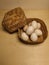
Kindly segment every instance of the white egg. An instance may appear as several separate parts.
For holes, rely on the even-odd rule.
[[[38,40],[38,35],[37,37],[36,33],[32,33],[30,39],[35,42]]]
[[[30,25],[26,31],[27,34],[30,35],[31,35],[34,30],[35,29],[31,26]]]
[[[24,32],[21,33],[21,38],[25,41],[27,41],[29,38],[29,36]]]
[[[42,31],[40,29],[36,29],[35,32],[38,36],[41,36],[42,35]]]
[[[39,23],[37,23],[37,28],[40,28],[41,26],[41,24]]]
[[[25,25],[23,29],[25,32],[27,30],[28,26],[29,25]]]
[[[37,27],[37,22],[36,21],[32,21],[32,25],[34,28],[35,30]]]

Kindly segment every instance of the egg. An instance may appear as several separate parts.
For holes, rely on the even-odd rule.
[[[36,33],[32,33],[30,39],[35,42],[38,40],[38,35],[37,37]]]
[[[26,31],[27,34],[30,35],[31,35],[34,30],[35,29],[31,26],[30,25]]]
[[[41,28],[41,24],[39,23],[37,23],[37,28]]]
[[[37,22],[36,21],[32,21],[32,25],[34,28],[35,30],[37,27]]]
[[[27,30],[28,26],[29,25],[25,25],[23,29],[25,32]]]
[[[38,36],[41,36],[42,35],[42,31],[40,29],[36,29],[35,32]]]
[[[27,41],[29,38],[29,36],[24,32],[21,33],[21,38],[25,41]]]

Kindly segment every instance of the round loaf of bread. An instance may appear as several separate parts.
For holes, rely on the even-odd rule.
[[[4,29],[11,33],[12,33],[18,30],[18,28],[20,28],[24,26],[26,22],[25,23],[26,17],[24,11],[23,12],[22,8],[18,7],[14,9],[13,9],[10,11],[6,13],[5,14],[4,19],[3,17],[2,25]]]

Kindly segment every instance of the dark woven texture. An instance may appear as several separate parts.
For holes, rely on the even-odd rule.
[[[42,37],[39,37],[38,41],[34,42],[30,40],[26,41],[22,40],[21,37],[22,29],[19,28],[18,31],[18,36],[20,40],[26,44],[38,44],[44,42],[45,39],[47,38],[48,34],[47,28],[44,22],[45,21],[40,20],[42,19],[34,18],[30,18],[26,19],[26,21],[27,23],[25,24],[28,24],[34,20],[40,23],[41,25],[41,29],[43,33]]]

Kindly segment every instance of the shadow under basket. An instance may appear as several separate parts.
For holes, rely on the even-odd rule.
[[[26,44],[35,45],[35,44],[39,44],[43,42],[45,42],[43,41],[47,38],[48,34],[47,28],[43,20],[36,18],[27,18],[26,20],[26,24],[28,24],[33,21],[35,20],[36,21],[41,24],[41,28],[43,35],[39,37],[37,41],[35,42],[30,40],[30,39],[26,41],[25,41],[21,38],[21,34],[23,30],[22,28],[20,29],[19,27],[18,32],[18,37],[20,40],[22,42]]]

